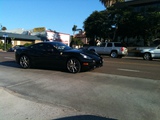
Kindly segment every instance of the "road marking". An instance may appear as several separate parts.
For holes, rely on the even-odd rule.
[[[6,59],[12,59],[13,60],[15,58],[11,57],[3,57]]]
[[[25,80],[27,81],[23,81],[15,84],[9,85],[6,87],[8,88],[17,86],[25,84],[31,82],[33,80]]]
[[[118,70],[122,71],[135,72],[141,72],[138,70],[126,69],[124,69],[118,68]]]

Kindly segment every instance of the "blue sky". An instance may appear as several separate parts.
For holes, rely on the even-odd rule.
[[[77,25],[79,29],[80,28],[83,29],[83,23],[87,17],[95,11],[100,11],[105,9],[105,7],[98,1],[100,0],[0,0],[0,9],[1,7],[0,14],[0,24],[10,30],[18,28],[23,28],[26,30],[32,29],[36,27],[45,27],[48,29],[57,30],[55,31],[65,33],[73,35],[72,29],[73,25]]]

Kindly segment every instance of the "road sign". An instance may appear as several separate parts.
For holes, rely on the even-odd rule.
[[[8,37],[8,34],[4,34],[3,37]]]

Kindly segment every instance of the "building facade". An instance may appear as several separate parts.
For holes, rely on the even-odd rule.
[[[41,42],[41,39],[39,37],[30,35],[20,34],[5,32],[0,32],[0,42],[5,43],[6,42],[8,44],[12,44],[12,46],[19,45],[23,45],[27,43],[32,44],[39,42]]]
[[[134,8],[134,10],[138,12],[142,10],[143,8],[144,11],[148,9],[149,8],[153,8],[157,10],[158,11],[160,11],[160,0],[133,0],[131,1],[124,2],[122,3],[118,3],[114,5],[115,7],[120,8],[130,7]]]
[[[46,28],[44,27],[37,27],[39,28],[35,28],[32,30],[27,31],[22,29],[9,30],[1,31],[0,34],[0,43],[7,44],[11,44],[12,48],[13,47],[17,45],[23,45],[27,43],[29,44],[33,44],[44,41],[58,41],[63,43],[69,46],[70,44],[70,35],[68,34],[58,32],[50,30],[46,30]]]

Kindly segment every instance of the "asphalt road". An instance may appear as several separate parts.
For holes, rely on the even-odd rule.
[[[104,57],[104,66],[95,70],[76,74],[72,74],[63,72],[59,70],[47,69],[21,69],[14,61],[14,57],[13,53],[0,53],[0,87],[11,90],[16,93],[24,95],[24,99],[28,99],[32,101],[39,102],[46,104],[55,105],[71,109],[77,111],[85,113],[91,115],[103,116],[109,120],[109,118],[116,120],[144,120],[148,119],[155,120],[160,120],[160,93],[160,83],[159,79],[160,77],[159,72],[160,62],[159,60],[149,61],[143,61],[142,59],[132,58],[113,59],[108,57]]]
[[[124,57],[121,59],[114,59],[107,56],[103,56],[104,60],[104,66],[99,69],[95,69],[95,70],[91,72],[95,72],[109,74],[125,76],[133,77],[144,78],[149,79],[160,80],[160,73],[159,75],[160,69],[160,59],[155,59],[151,61],[146,61],[144,60],[140,57]],[[4,63],[4,64],[10,61],[12,61],[12,63],[14,63],[14,53],[12,52],[0,52],[0,62]],[[10,64],[12,65],[9,67],[13,66],[20,67],[15,64]]]
[[[155,59],[151,61],[146,61],[142,59],[144,58],[138,57],[125,57],[121,59],[114,59],[109,57],[103,56],[104,58],[104,66],[100,69],[96,69],[95,72],[97,72],[109,74],[118,75],[134,77],[150,79],[160,80],[160,59]]]

